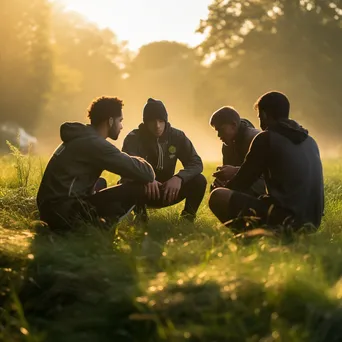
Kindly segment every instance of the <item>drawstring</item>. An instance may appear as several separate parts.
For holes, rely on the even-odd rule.
[[[163,151],[162,147],[159,142],[159,139],[157,139],[158,151],[158,160],[156,169],[159,170],[163,170],[163,163],[164,159],[163,161],[164,156],[163,155]]]

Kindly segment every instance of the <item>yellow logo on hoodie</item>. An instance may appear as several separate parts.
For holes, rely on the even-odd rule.
[[[177,150],[175,146],[171,145],[168,150],[170,154],[175,154]]]

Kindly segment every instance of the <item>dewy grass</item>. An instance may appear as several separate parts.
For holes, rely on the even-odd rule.
[[[209,211],[207,204],[208,191],[200,209],[197,223],[191,224],[178,220],[182,205],[151,212],[148,226],[134,226],[130,217],[108,232],[86,224],[76,232],[61,236],[52,235],[39,223],[35,202],[35,196],[41,175],[41,161],[32,157],[30,167],[13,155],[0,159],[0,341],[64,342],[113,341],[286,341],[330,342],[342,340],[342,277],[342,175],[341,160],[325,161],[324,166],[326,190],[326,207],[324,220],[318,232],[285,239],[265,236],[252,239],[233,236],[229,230],[221,226]],[[215,165],[207,164],[205,168],[209,183]],[[115,184],[118,178],[105,173],[110,185]],[[18,172],[18,164],[23,170]]]

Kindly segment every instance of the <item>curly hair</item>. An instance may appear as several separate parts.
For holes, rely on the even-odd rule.
[[[88,109],[88,117],[90,121],[93,126],[97,126],[104,121],[111,117],[115,118],[121,116],[122,114],[123,101],[116,97],[101,96],[93,100],[91,104]]]

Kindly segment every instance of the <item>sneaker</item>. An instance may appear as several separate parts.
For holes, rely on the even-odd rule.
[[[136,224],[144,224],[148,223],[149,219],[147,212],[147,210],[146,206],[142,206],[144,207],[136,207],[134,211],[135,211],[135,215],[134,222]]]
[[[180,216],[181,219],[184,219],[192,223],[194,223],[195,219],[196,219],[196,215],[191,214],[185,211],[182,211],[181,215]]]

